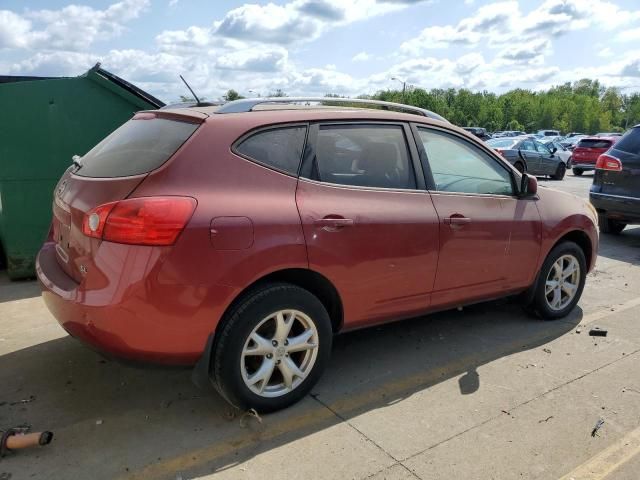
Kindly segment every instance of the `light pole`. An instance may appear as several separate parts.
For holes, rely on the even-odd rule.
[[[252,90],[251,89],[247,90],[247,92],[255,95],[256,93],[257,95],[257,97],[261,97],[260,93],[255,91],[256,90]]]
[[[396,77],[391,77],[391,80],[394,80],[399,82],[402,83],[403,86],[402,91],[402,95],[403,103],[406,103],[405,93],[406,91],[406,81],[400,79]]]

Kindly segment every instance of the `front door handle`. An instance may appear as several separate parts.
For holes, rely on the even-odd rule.
[[[450,225],[453,229],[456,226],[462,225],[466,225],[471,223],[471,219],[458,214],[455,214],[451,216],[443,219],[443,223]]]
[[[349,226],[353,226],[354,223],[352,219],[343,218],[343,217],[336,218],[328,217],[323,218],[314,220],[314,224],[317,226],[329,230],[333,230]]]

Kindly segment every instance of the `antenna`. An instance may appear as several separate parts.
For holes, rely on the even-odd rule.
[[[178,75],[192,94],[196,101],[198,106],[202,105],[201,104],[200,100],[184,78],[183,77],[182,75]]]

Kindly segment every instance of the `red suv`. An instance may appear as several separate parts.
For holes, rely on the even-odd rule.
[[[307,393],[326,367],[335,333],[520,293],[527,308],[548,320],[566,316],[580,299],[587,273],[595,264],[598,241],[595,210],[586,202],[566,193],[538,187],[535,178],[521,173],[475,137],[428,111],[396,104],[383,104],[384,109],[300,106],[314,99],[276,99],[233,101],[221,107],[191,107],[138,113],[69,168],[54,190],[52,230],[36,261],[47,307],[70,334],[109,356],[171,364],[196,365],[193,378],[210,380],[227,400],[238,407],[269,411],[287,406]]]
[[[620,138],[616,136],[612,137],[599,137],[587,137],[580,139],[573,151],[572,158],[572,170],[574,174],[580,176],[584,171],[595,170],[597,161],[599,156],[611,148]]]

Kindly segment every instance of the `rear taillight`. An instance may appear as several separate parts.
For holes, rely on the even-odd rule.
[[[601,154],[598,158],[596,164],[596,169],[602,170],[613,171],[622,171],[622,165],[621,161],[617,158],[607,154]]]
[[[134,198],[100,205],[85,214],[82,227],[83,233],[88,236],[112,242],[119,243],[141,245],[172,245],[183,230],[191,217],[197,204],[195,199],[188,197],[148,197]]]

